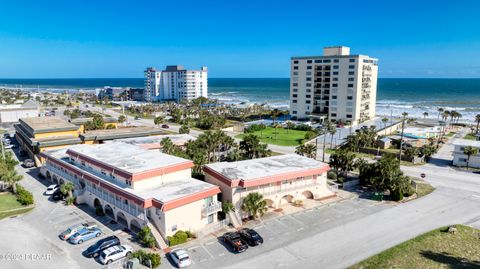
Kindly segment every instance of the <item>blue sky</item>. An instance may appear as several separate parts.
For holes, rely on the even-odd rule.
[[[113,1],[79,1],[0,1],[0,78],[55,78],[142,77],[144,68],[150,66],[161,68],[168,64],[181,64],[189,68],[197,68],[203,65],[209,66],[209,77],[289,77],[289,60],[290,56],[321,55],[323,46],[344,45],[351,47],[352,53],[366,54],[380,59],[379,77],[480,77],[480,1],[409,1],[319,1],[272,1],[268,0],[244,1],[163,1],[159,0]]]

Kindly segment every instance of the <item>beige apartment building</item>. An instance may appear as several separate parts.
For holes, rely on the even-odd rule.
[[[78,145],[52,151],[47,151],[40,153],[46,162],[40,171],[46,178],[56,183],[71,182],[75,184],[75,194],[78,203],[85,203],[94,208],[102,208],[105,214],[134,231],[138,231],[145,225],[158,232],[164,239],[179,230],[188,231],[199,233],[206,229],[216,228],[217,221],[217,213],[222,207],[216,196],[220,193],[219,187],[202,181],[191,178],[192,161],[137,146],[119,142],[113,142],[108,144]]]
[[[308,119],[321,121],[325,120],[349,122],[356,124],[375,117],[378,68],[378,60],[365,55],[350,55],[350,48],[342,46],[324,48],[324,56],[291,57],[290,90],[290,115],[295,119]]]
[[[262,194],[267,203],[268,207],[273,208],[294,202],[296,200],[315,199],[319,199],[333,196],[334,194],[327,186],[327,173],[330,169],[328,165],[318,161],[295,154],[289,154],[263,158],[233,162],[223,162],[208,164],[204,166],[205,180],[209,183],[220,186],[222,201],[228,201],[234,204],[237,213],[241,212],[243,200],[249,193],[256,192]]]

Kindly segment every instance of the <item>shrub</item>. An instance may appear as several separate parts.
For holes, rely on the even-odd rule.
[[[250,127],[245,128],[244,132],[247,133],[251,133],[263,130],[267,127],[263,124],[253,124],[249,126]]]
[[[414,193],[415,195],[415,188],[414,190],[413,186],[408,186],[404,193],[404,196],[408,197],[413,195]]]
[[[305,141],[306,140],[309,140],[315,137],[316,135],[317,137],[317,133],[313,131],[307,131],[304,136]]]
[[[390,195],[392,200],[396,201],[400,201],[403,200],[403,190],[399,189],[394,189],[396,190],[391,191]]]
[[[194,238],[194,235],[190,232],[192,231],[188,231],[188,230],[184,232],[187,234],[188,238]]]
[[[34,203],[33,194],[20,185],[17,184],[17,194],[16,192],[17,197],[17,201],[23,205],[30,205]]]
[[[68,197],[65,201],[65,202],[67,205],[71,205],[75,202],[76,198],[74,197]]]
[[[336,173],[332,171],[328,171],[327,176],[328,179],[336,180],[337,179],[337,175]]]
[[[145,226],[138,232],[137,236],[140,242],[146,246],[152,248],[156,246],[156,242],[152,235],[150,228],[147,226]]]
[[[307,131],[311,131],[312,129],[312,127],[305,124],[300,124],[298,125],[297,125],[293,128],[294,130]]]
[[[142,250],[140,250],[133,252],[131,255],[132,258],[136,258],[139,259],[140,263],[148,267],[149,265],[153,266],[151,267],[154,268],[158,267],[161,263],[161,258],[160,254],[156,253],[148,253]],[[149,260],[151,264],[148,263]]]
[[[189,237],[187,233],[184,231],[179,230],[172,236],[168,236],[167,238],[169,242],[169,245],[172,246],[185,243]]]

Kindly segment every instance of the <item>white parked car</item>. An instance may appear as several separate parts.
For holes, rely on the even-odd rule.
[[[131,253],[132,251],[132,247],[128,245],[116,245],[118,246],[113,246],[106,249],[102,251],[99,257],[99,259],[100,263],[105,264],[109,264],[112,262],[125,257]]]
[[[183,268],[191,265],[192,261],[191,261],[190,257],[186,251],[182,249],[174,249],[169,253],[172,260],[179,268]]]
[[[44,194],[47,195],[51,195],[57,190],[60,188],[60,185],[54,184],[55,185],[51,185],[47,187],[47,189]]]

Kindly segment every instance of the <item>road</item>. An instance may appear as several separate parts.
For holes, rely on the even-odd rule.
[[[426,173],[426,180],[437,188],[432,194],[413,201],[396,206],[362,218],[353,220],[303,239],[294,241],[281,247],[261,254],[249,259],[222,266],[228,268],[345,268],[373,255],[418,235],[439,227],[454,224],[465,224],[480,228],[480,183],[480,175],[471,173],[459,172],[447,166],[451,157],[452,146],[450,141],[439,153],[435,155],[433,164],[416,167],[402,167],[406,174],[417,177],[422,173]]]

